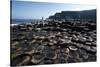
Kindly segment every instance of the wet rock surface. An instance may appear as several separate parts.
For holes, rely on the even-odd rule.
[[[91,22],[83,22],[79,23],[78,21],[74,23],[75,22],[70,22],[64,21],[66,22],[60,21],[46,21],[45,20],[44,25],[42,23],[38,24],[20,24],[15,26],[11,26],[11,65],[13,66],[30,65],[50,64],[67,63],[83,62],[96,61],[96,51],[97,53],[96,44],[96,24],[95,22],[89,23]]]

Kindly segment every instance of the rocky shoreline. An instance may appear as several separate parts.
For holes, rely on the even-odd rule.
[[[77,21],[73,22],[63,21],[51,20],[53,21],[43,21],[43,23],[33,24],[20,24],[15,26],[11,26],[11,34],[10,32],[11,38],[11,66],[31,65],[35,65],[50,64],[67,63],[85,62],[97,61],[96,60],[96,51],[97,53],[96,44],[96,22],[92,21],[82,22]]]

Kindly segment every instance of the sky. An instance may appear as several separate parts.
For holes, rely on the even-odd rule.
[[[52,15],[53,15],[58,12],[65,11],[78,11],[85,10],[96,9],[96,6],[94,5],[83,5],[75,4],[61,3],[53,3],[39,2],[35,2],[31,1],[33,2],[28,1],[30,2],[26,1],[20,1],[12,0],[11,6],[12,5],[11,7],[10,5],[11,9],[11,15],[12,19],[41,19],[42,17],[47,18]]]

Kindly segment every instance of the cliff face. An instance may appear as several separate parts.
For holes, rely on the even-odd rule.
[[[55,15],[51,16],[49,16],[49,19],[61,20],[62,19],[68,20],[72,19],[77,20],[79,19],[84,20],[96,20],[96,9],[92,10],[88,10],[82,11],[63,11],[60,13],[56,13]]]

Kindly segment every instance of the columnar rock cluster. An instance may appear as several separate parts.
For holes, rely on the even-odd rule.
[[[45,21],[44,24],[40,23],[41,24],[20,24],[15,26],[11,26],[11,65],[14,66],[19,65],[17,66],[24,65],[32,65],[49,64],[67,63],[85,62],[96,61],[96,51],[97,53],[96,44],[96,22],[89,21],[87,22],[81,22],[77,21],[73,22],[69,22],[65,21],[66,22],[60,21],[56,21],[56,20],[54,21]]]

